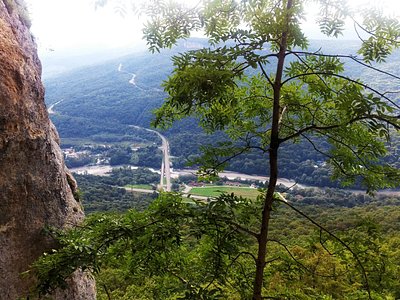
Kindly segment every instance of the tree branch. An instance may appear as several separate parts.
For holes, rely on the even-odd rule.
[[[238,230],[248,234],[258,239],[259,236],[260,235],[255,232],[240,225],[235,222],[228,220],[230,219],[225,219],[225,220],[229,225],[233,226]]]
[[[292,53],[309,69],[313,70],[314,73],[315,71],[315,70],[309,66],[305,60],[301,58],[301,56],[297,53],[304,53],[302,52],[289,52]],[[339,94],[339,92],[335,90],[332,89],[320,75],[317,75],[318,77],[322,82],[325,86],[325,87],[331,91],[336,94]]]
[[[326,228],[315,221],[310,217],[289,203],[288,202],[281,199],[275,199],[278,201],[282,203],[283,203],[296,212],[305,218],[318,228],[325,232],[340,243],[343,247],[347,249],[352,255],[361,269],[361,271],[368,294],[370,300],[372,300],[370,287],[368,278],[366,272],[366,271],[360,259],[356,253],[348,246],[348,244],[341,239],[336,235]]]
[[[308,131],[321,130],[329,130],[337,128],[342,126],[342,124],[339,124],[327,126],[318,126],[314,124],[312,125],[311,125],[299,130],[291,135],[288,136],[284,138],[280,138],[278,142],[283,143],[291,139],[301,136]],[[284,124],[283,124],[283,126],[288,126]]]
[[[321,245],[324,249],[329,255],[333,255],[327,248],[325,245],[326,240],[322,241],[322,232],[323,232],[320,228],[319,233],[320,233],[319,236],[319,241]]]
[[[291,252],[286,245],[279,241],[274,239],[269,239],[268,241],[277,243],[278,244],[284,248],[285,250],[296,264],[298,264],[301,268],[310,273],[317,276],[327,278],[333,278],[337,276],[338,275],[329,275],[321,274],[311,270],[298,260],[294,256]],[[345,274],[345,273],[346,272],[342,273]]]
[[[261,62],[258,62],[258,64],[264,76],[267,80],[273,89],[274,85],[274,84],[269,77],[264,68]]]
[[[176,273],[168,268],[165,270],[175,277],[180,280],[183,284],[188,285],[192,287],[195,287],[191,284],[186,280],[182,277],[180,276]]]
[[[336,54],[338,55],[330,54],[325,54],[319,53],[319,49],[317,52],[296,51],[292,51],[288,52],[297,56],[305,55],[322,57],[337,58],[343,58],[350,59],[359,64],[367,68],[371,69],[375,71],[389,76],[400,80],[400,76],[398,76],[394,74],[375,67],[362,61],[355,56],[353,55],[348,55]]]
[[[358,22],[353,18],[352,17],[353,22],[361,29],[366,33],[372,36],[377,37],[377,34],[374,32],[367,29]],[[393,39],[383,38],[386,40],[384,41],[390,42],[395,44],[400,45],[400,41]]]
[[[393,101],[384,94],[373,88],[363,83],[345,76],[343,75],[333,73],[325,72],[309,72],[311,73],[307,73],[299,74],[288,78],[281,84],[283,85],[288,82],[294,79],[313,75],[322,75],[335,77],[343,79],[347,81],[363,87],[365,89],[369,90],[383,98],[388,101],[394,106],[400,109],[400,106]]]
[[[353,123],[364,120],[372,119],[376,119],[391,125],[398,130],[400,130],[400,124],[398,124],[388,119],[391,118],[398,118],[396,119],[400,118],[398,117],[385,116],[389,118],[386,118],[376,114],[369,114],[367,115],[361,116],[351,119],[346,122],[342,124],[338,124],[326,126],[318,126],[314,124],[303,128],[294,133],[293,134],[286,137],[280,139],[280,143],[282,143],[299,136],[309,131],[324,131],[346,126]]]
[[[349,174],[347,173],[336,159],[336,158],[324,152],[317,148],[314,142],[309,138],[306,135],[302,134],[302,138],[303,136],[313,147],[315,151],[330,159],[335,166],[341,171],[341,173],[348,177],[354,177],[357,175],[353,174]]]

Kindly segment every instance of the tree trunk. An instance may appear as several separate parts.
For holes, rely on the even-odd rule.
[[[278,58],[276,77],[274,82],[273,113],[272,119],[269,155],[270,175],[269,183],[264,202],[264,207],[262,213],[262,218],[260,232],[258,236],[258,251],[256,263],[256,271],[253,292],[253,300],[261,300],[262,298],[263,277],[267,252],[267,248],[269,225],[272,207],[278,176],[278,160],[279,138],[279,125],[281,117],[280,97],[281,91],[281,86],[285,57],[287,47],[288,25],[284,30],[283,30]],[[292,0],[288,0],[286,11],[287,9],[286,24],[288,24],[290,16],[288,15],[292,5]]]
[[[254,283],[253,296],[253,300],[261,300],[262,298],[263,274],[264,274],[265,262],[267,251],[267,246],[269,226],[270,217],[274,195],[277,179],[277,170],[278,172],[277,163],[278,159],[277,152],[277,148],[273,149],[270,149],[270,178],[267,193],[265,198],[260,231],[258,238],[258,253],[256,263],[256,274]]]

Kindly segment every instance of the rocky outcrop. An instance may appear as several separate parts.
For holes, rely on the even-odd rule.
[[[65,167],[62,153],[59,146],[59,140],[56,130],[49,120],[44,101],[44,90],[41,80],[41,66],[37,55],[36,46],[28,28],[29,22],[21,0],[0,0],[0,299],[26,299],[30,288],[34,282],[34,278],[21,277],[21,273],[27,270],[32,262],[45,251],[54,246],[52,240],[43,234],[43,230],[47,225],[62,228],[75,225],[82,221],[84,216],[79,199],[75,199],[71,186],[75,188],[75,182]],[[95,299],[93,280],[85,274],[77,271],[69,282],[69,289],[57,292],[52,299]]]

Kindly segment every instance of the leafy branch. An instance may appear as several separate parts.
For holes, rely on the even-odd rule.
[[[357,253],[356,253],[351,249],[347,243],[346,243],[340,238],[329,230],[301,211],[291,204],[281,196],[280,198],[276,199],[276,201],[278,201],[284,204],[299,214],[321,230],[325,232],[330,236],[336,240],[345,248],[350,252],[356,261],[359,266],[360,267],[366,289],[367,290],[369,299],[372,300],[371,292],[368,277],[365,269]]]

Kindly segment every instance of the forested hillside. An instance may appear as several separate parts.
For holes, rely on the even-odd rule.
[[[204,39],[194,39],[182,43],[170,50],[164,50],[156,56],[146,52],[126,56],[99,64],[79,69],[46,79],[46,101],[55,113],[50,116],[60,132],[64,146],[79,145],[83,143],[150,143],[159,142],[157,136],[143,130],[133,129],[128,125],[135,125],[149,129],[152,118],[152,111],[162,104],[166,95],[163,91],[162,83],[168,76],[172,69],[171,56],[183,51],[197,48],[206,44]],[[340,183],[330,180],[330,171],[324,163],[324,156],[313,150],[312,145],[303,140],[299,143],[283,145],[280,150],[282,158],[280,176],[293,179],[305,184],[320,186],[340,187]],[[179,122],[165,132],[170,140],[171,153],[174,157],[173,164],[175,168],[184,168],[188,161],[196,158],[202,153],[199,147],[225,140],[222,133],[205,134],[198,126],[195,119],[187,119]],[[243,155],[240,159],[233,159],[226,168],[243,173],[268,175],[267,164],[261,152],[254,151]],[[347,74],[355,78],[359,77],[370,83],[374,87],[386,90],[396,90],[390,80],[375,80],[376,76],[371,69],[357,66],[354,61],[348,59],[345,65]],[[354,41],[346,41],[340,45],[334,41],[322,41],[322,52],[330,53],[355,54],[359,43]],[[381,70],[400,75],[396,62],[400,60],[400,52],[395,52],[387,63],[378,66]],[[311,41],[310,51],[317,51],[321,41]],[[394,155],[400,151],[400,145],[394,142],[391,146]],[[387,158],[398,165],[398,155]],[[328,149],[323,140],[319,140],[322,149]],[[128,153],[125,161],[130,161],[131,157]]]

